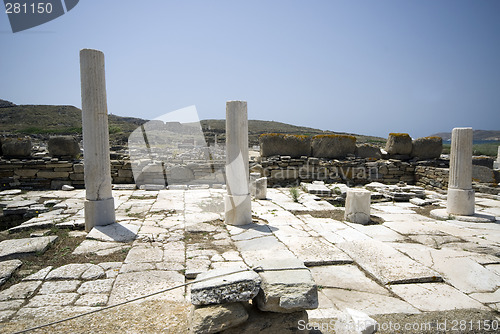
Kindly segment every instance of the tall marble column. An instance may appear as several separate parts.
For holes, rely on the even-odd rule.
[[[495,162],[494,160],[494,169],[500,169],[500,145],[498,148],[497,158]]]
[[[226,177],[227,195],[225,195],[225,220],[228,225],[244,225],[252,222],[251,207],[251,197],[249,191],[248,123],[247,110],[247,101],[228,101],[226,104]]]
[[[85,217],[85,230],[90,231],[95,225],[107,225],[115,222],[115,215],[114,200],[112,196],[112,183],[110,167],[109,137],[105,77],[104,54],[98,50],[84,49],[80,51],[81,86],[82,106],[82,118],[84,153],[84,171],[86,194],[86,199],[84,207]]]
[[[472,128],[454,128],[452,132],[451,149],[449,173],[449,178],[447,202],[447,210],[448,214],[457,215],[474,215],[475,200],[474,195],[474,191],[472,188],[472,155],[473,133]]]

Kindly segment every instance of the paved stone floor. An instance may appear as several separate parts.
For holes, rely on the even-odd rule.
[[[268,189],[268,200],[253,200],[252,205],[254,223],[246,226],[227,226],[223,224],[223,189],[162,190],[158,191],[132,190],[113,190],[118,224],[95,229],[73,251],[78,254],[97,253],[104,259],[113,252],[128,251],[124,262],[110,262],[70,264],[59,268],[46,267],[28,276],[22,281],[5,289],[0,286],[0,321],[6,323],[35,318],[41,323],[47,320],[96,309],[187,282],[208,269],[237,265],[243,268],[252,266],[261,259],[294,257],[302,260],[311,270],[319,288],[319,308],[308,312],[310,319],[325,319],[334,317],[347,307],[372,315],[397,313],[418,314],[424,312],[464,309],[479,309],[500,312],[500,200],[498,196],[476,194],[476,211],[498,217],[494,223],[471,223],[455,220],[435,220],[420,208],[408,202],[384,202],[371,204],[372,214],[384,220],[382,224],[364,226],[341,221],[343,210],[313,195],[301,192],[299,202],[294,202],[287,188]],[[59,209],[40,214],[31,224],[40,223],[40,228],[56,224],[79,226],[83,223],[83,207],[84,191],[76,190],[70,192],[60,191],[33,192],[1,196],[0,201],[60,199]],[[182,287],[148,299],[165,300],[181,303],[189,301],[189,288]],[[21,265],[22,261],[0,262],[0,270],[12,271]],[[436,205],[445,205],[444,196],[427,190],[427,197],[437,199]]]

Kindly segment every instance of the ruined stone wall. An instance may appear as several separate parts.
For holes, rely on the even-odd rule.
[[[71,185],[77,188],[84,188],[84,166],[82,160],[62,160],[55,158],[49,159],[0,159],[0,188],[46,189],[59,189],[64,185]],[[130,162],[126,160],[111,160],[111,174],[113,179],[113,183],[134,183]]]
[[[393,159],[386,160],[370,161],[370,159],[331,160],[309,157],[305,157],[293,159],[288,156],[281,156],[279,157],[263,158],[261,162],[262,172],[268,179],[268,186],[274,186],[297,185],[301,182],[311,182],[315,180],[320,180],[329,183],[339,182],[354,185],[360,185],[372,182],[379,182],[387,184],[395,184],[402,181],[408,184],[414,184],[415,180],[414,174],[415,170],[415,166],[411,163]]]
[[[449,169],[440,167],[428,166],[415,166],[415,185],[423,187],[427,189],[441,189],[446,190],[448,186],[449,173]]]

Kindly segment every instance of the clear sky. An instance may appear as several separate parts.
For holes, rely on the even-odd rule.
[[[500,0],[387,0],[371,1],[345,0],[226,0],[178,1],[164,0],[82,0],[73,10],[55,20],[29,30],[12,34],[5,11],[0,13],[0,98],[19,104],[63,104],[81,107],[79,61],[79,50],[85,48],[99,49],[105,53],[108,102],[108,112],[118,115],[154,119],[168,112],[195,105],[201,119],[224,119],[226,100],[248,100],[248,118],[277,121],[329,130],[387,137],[389,132],[406,132],[415,138],[463,126],[486,130],[500,130]]]

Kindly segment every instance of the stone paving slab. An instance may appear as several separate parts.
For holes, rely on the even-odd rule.
[[[31,281],[27,282],[21,282],[14,285],[0,292],[0,301],[8,301],[16,299],[23,299],[31,297],[40,286],[43,283],[40,281]]]
[[[150,271],[145,271],[140,274],[136,273],[126,273],[118,275],[114,284],[108,303],[110,305],[116,304],[128,300],[179,285],[185,282],[184,276],[174,271],[163,271],[154,270]],[[171,291],[151,297],[150,300],[164,300],[183,301],[185,289],[183,288],[178,288]]]
[[[87,239],[82,242],[73,252],[72,254],[78,255],[83,254],[94,253],[100,256],[105,256],[116,252],[125,249],[130,246],[126,244],[117,242],[107,242],[96,240],[91,240]]]
[[[341,264],[352,263],[352,259],[345,253],[333,245],[322,238],[306,237],[280,237],[279,239],[307,266],[316,266],[336,264]]]
[[[57,240],[57,236],[48,236],[46,237],[29,238],[19,239],[15,239],[5,240],[0,243],[0,261],[15,258],[21,258],[25,256],[33,255],[39,253],[44,253],[49,247],[53,243]]]
[[[442,280],[440,274],[433,270],[413,260],[387,244],[376,240],[371,239],[369,240],[358,240],[342,243],[337,246],[351,256],[356,263],[379,280],[383,284],[419,283],[426,282],[434,282]]]
[[[390,288],[395,294],[415,307],[422,311],[444,311],[458,309],[488,309],[485,306],[456,289],[444,283],[425,283],[423,284],[404,284],[392,285]]]
[[[13,260],[9,260],[0,262],[0,286],[4,284],[18,268],[22,265],[22,261],[18,260],[19,259],[15,259]]]
[[[406,302],[394,297],[390,296],[371,293],[358,291],[351,291],[342,289],[330,288],[324,288],[320,291],[339,309],[343,309],[350,308],[367,313],[369,315],[399,313],[405,313],[412,314],[421,313],[418,309]]]
[[[120,223],[113,223],[113,224],[101,226],[96,226],[88,233],[87,238],[97,240],[111,242],[129,242],[135,240],[138,232],[140,228],[140,225]]]
[[[354,265],[349,264],[345,265],[325,266],[312,267],[310,269],[314,279],[318,285],[323,287],[343,289],[347,291],[353,290],[371,293],[381,295],[385,295],[390,296],[390,292],[370,278],[357,267]]]

